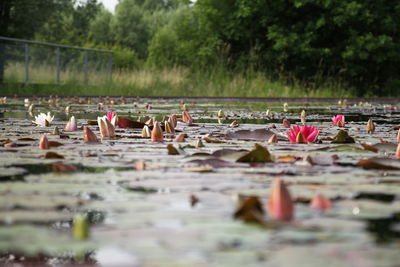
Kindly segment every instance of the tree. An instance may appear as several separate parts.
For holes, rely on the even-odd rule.
[[[69,0],[62,8],[55,10],[53,14],[48,17],[46,21],[38,31],[35,39],[48,42],[70,44],[70,45],[81,46],[87,42],[89,38],[89,31],[91,22],[96,18],[97,14],[101,11],[102,5],[97,2],[97,0],[87,0],[83,1]]]
[[[378,2],[371,0],[354,0],[350,1],[330,0],[198,0],[195,5],[199,11],[200,17],[218,36],[222,41],[231,47],[230,56],[237,62],[241,62],[240,58],[247,57],[254,48],[259,56],[259,64],[264,70],[282,72],[303,81],[306,86],[314,85],[319,78],[336,77],[357,88],[359,93],[363,93],[365,88],[378,95],[390,87],[400,84],[400,75],[396,67],[400,62],[400,5],[398,1],[383,0]]]
[[[149,45],[149,55],[147,61],[150,66],[165,67],[179,65],[190,67],[202,67],[208,64],[215,64],[218,57],[218,52],[221,42],[214,32],[210,31],[207,24],[201,22],[197,13],[194,9],[188,6],[182,6],[170,14],[170,20],[168,24],[158,29],[151,41]]]
[[[33,37],[37,31],[52,13],[55,9],[56,10],[71,0],[37,0],[33,1],[29,0],[0,0],[0,36],[2,36],[29,39]],[[4,45],[0,45],[0,82],[3,81],[5,62],[5,49]]]
[[[91,21],[89,29],[89,36],[90,40],[94,42],[96,44],[112,44],[114,41],[114,35],[112,34],[111,27],[111,23],[113,15],[109,11],[104,8],[102,8],[97,14],[95,18]]]

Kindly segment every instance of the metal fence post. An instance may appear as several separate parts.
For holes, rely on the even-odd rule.
[[[55,49],[56,57],[55,67],[56,71],[54,78],[57,84],[61,84],[61,74],[62,66],[66,66],[60,60],[64,59],[61,53],[65,49],[71,49],[74,51],[80,51],[84,55],[82,69],[77,73],[73,71],[72,79],[81,78],[81,72],[84,71],[84,82],[89,83],[89,53],[97,52],[95,53],[102,53],[102,55],[108,55],[108,62],[105,67],[102,60],[101,71],[109,73],[104,75],[106,79],[108,78],[111,82],[112,76],[113,54],[112,50],[97,49],[73,46],[67,45],[33,41],[31,40],[13,38],[0,36],[0,41],[12,42],[17,44],[18,49],[24,48],[23,57],[24,65],[22,70],[24,73],[22,77],[19,77],[18,82],[24,82],[25,85],[30,83],[30,72],[29,68],[31,59],[34,65],[36,61],[35,53],[30,57],[30,45],[50,47]],[[6,58],[6,44],[0,44],[0,82],[4,81],[5,61],[7,60],[13,62],[22,62],[14,58]],[[69,62],[76,64],[75,58],[66,57],[66,65]],[[98,71],[100,70],[97,66],[93,71]],[[79,64],[81,59],[82,54],[79,54]],[[54,62],[50,64],[54,67]],[[74,71],[77,67],[75,64]]]
[[[84,63],[83,67],[84,75],[84,81],[86,85],[88,82],[88,53],[86,52],[84,52]]]
[[[113,54],[111,53],[109,53],[108,64],[108,68],[109,80],[111,83],[112,79],[112,68]]]
[[[29,45],[26,43],[24,46],[24,56],[25,72],[24,81],[25,85],[29,83]]]
[[[61,69],[60,62],[61,64],[60,59],[60,49],[58,46],[56,49],[56,83],[59,84],[60,84],[60,67]]]

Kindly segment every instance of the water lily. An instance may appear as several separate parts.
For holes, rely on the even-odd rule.
[[[367,131],[369,134],[373,134],[375,130],[375,125],[372,119],[369,119],[367,123],[367,128],[366,126]]]
[[[66,131],[76,131],[77,129],[77,124],[76,120],[74,116],[71,116],[70,120],[67,123],[64,129]]]
[[[187,111],[183,111],[182,114],[182,121],[189,124],[193,121],[191,120],[193,120],[191,116]]]
[[[144,138],[149,138],[151,137],[151,133],[150,128],[146,125],[145,125],[142,130],[141,136]]]
[[[285,102],[283,105],[283,110],[284,112],[288,112],[288,103]]]
[[[68,105],[67,107],[66,105],[65,111],[67,114],[71,113],[72,109],[70,105]]]
[[[274,134],[268,139],[268,144],[276,144],[278,141],[277,136],[278,135]]]
[[[332,208],[332,204],[330,200],[321,194],[316,194],[313,198],[310,205],[313,208],[317,209],[321,211],[324,211],[329,209]]]
[[[289,133],[287,133],[287,137],[289,138],[290,143],[303,143],[314,142],[316,139],[319,133],[319,129],[314,126],[306,126],[308,125],[300,126],[296,125],[291,128]]]
[[[152,142],[163,142],[163,133],[160,124],[160,122],[156,121],[154,123],[153,129],[151,133],[151,138]]]
[[[177,126],[177,118],[176,114],[172,114],[168,119],[168,121],[172,126],[174,128],[178,127]]]
[[[197,148],[204,147],[204,145],[201,139],[198,139],[195,144],[196,149]]]
[[[38,126],[42,127],[46,127],[50,125],[54,118],[54,114],[52,117],[49,111],[47,114],[43,113],[38,114],[40,115],[35,116],[35,121],[31,121],[34,123]]]
[[[185,140],[186,134],[179,134],[174,140],[174,142],[185,142]]]
[[[169,121],[165,121],[164,124],[165,132],[167,133],[171,133],[169,134],[174,133],[175,133],[175,129],[174,128]]]
[[[301,123],[304,124],[305,124],[306,114],[305,110],[302,110],[302,111],[300,115]]]
[[[230,128],[234,128],[239,127],[239,123],[235,120],[233,121],[232,122],[229,126]]]
[[[84,126],[83,129],[83,141],[86,143],[97,143],[98,141],[98,140],[95,134],[91,130],[88,126]]]
[[[285,118],[284,120],[283,118],[283,122],[282,122],[284,127],[286,128],[290,128],[291,125],[289,121]]]
[[[39,148],[42,149],[49,149],[50,145],[49,146],[49,142],[46,135],[42,135],[39,142]]]
[[[275,179],[273,186],[272,186],[268,204],[268,212],[271,217],[276,220],[285,221],[289,221],[292,219],[294,211],[294,205],[289,192],[282,180],[279,177]]]
[[[98,117],[98,124],[100,129],[101,137],[104,139],[111,139],[115,137],[115,128],[108,119],[107,116],[102,116],[104,117]]]
[[[334,126],[343,127],[345,126],[345,119],[344,115],[337,115],[333,117],[332,118],[332,123]]]
[[[108,112],[106,116],[107,116],[107,118],[111,123],[114,127],[118,124],[118,117],[116,112]]]
[[[400,127],[397,134],[397,142],[400,142]]]
[[[399,143],[396,150],[395,157],[398,159],[400,159],[400,143]]]

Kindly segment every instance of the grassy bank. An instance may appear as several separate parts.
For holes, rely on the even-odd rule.
[[[82,73],[65,72],[61,73],[62,85],[54,85],[55,71],[44,67],[32,68],[30,78],[33,84],[43,84],[43,86],[18,86],[22,81],[23,74],[18,66],[14,66],[14,70],[9,68],[6,72],[6,85],[1,86],[1,94],[47,94],[70,95],[128,95],[151,96],[186,96],[243,97],[351,97],[351,91],[335,81],[325,81],[322,86],[314,87],[305,87],[299,81],[280,78],[273,80],[261,72],[247,71],[230,72],[223,68],[216,67],[206,70],[189,71],[187,68],[151,69],[113,71],[112,81],[107,80],[107,74],[98,72],[89,74],[88,84],[85,84]]]

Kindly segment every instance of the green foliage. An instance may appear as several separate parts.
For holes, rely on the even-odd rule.
[[[218,57],[217,54],[218,48],[221,44],[218,38],[216,38],[215,34],[208,29],[206,24],[202,24],[197,14],[193,8],[185,7],[181,7],[172,15],[168,24],[158,30],[151,41],[149,47],[149,54],[147,62],[150,66],[163,67],[177,65],[203,67],[207,64],[215,64]]]
[[[114,37],[112,33],[111,27],[111,23],[113,16],[110,12],[103,8],[97,14],[95,18],[91,21],[89,29],[90,36],[89,38],[95,43],[99,45],[103,44],[112,44],[114,41]]]
[[[365,0],[199,0],[192,2],[188,0],[120,0],[114,14],[107,11],[95,0],[0,0],[0,8],[7,11],[0,14],[0,35],[28,38],[34,35],[37,40],[110,49],[114,50],[114,67],[119,70],[151,67],[158,69],[184,67],[192,72],[191,78],[196,79],[198,74],[216,76],[221,83],[240,73],[247,75],[260,73],[272,81],[281,82],[290,87],[301,87],[307,95],[328,84],[341,87],[348,87],[349,91],[358,95],[398,95],[400,91],[400,74],[397,67],[400,62],[400,2],[387,0],[378,1]],[[204,72],[212,66],[214,73]]]
[[[145,58],[147,51],[147,44],[150,38],[149,33],[148,27],[144,22],[142,9],[136,4],[137,0],[123,0],[117,5],[116,10],[115,16],[112,22],[112,31],[115,35],[116,41],[118,45],[128,48],[137,52],[140,57]]]
[[[38,40],[57,43],[71,44],[77,46],[81,46],[86,42],[88,38],[91,21],[95,19],[97,14],[101,9],[101,5],[97,3],[97,0],[92,0],[80,1],[76,3],[72,0],[64,0],[65,4],[63,8],[57,9],[49,16],[44,24],[38,31],[35,38]]]
[[[400,42],[398,33],[400,29],[400,4],[392,1],[386,0],[378,2],[370,0],[345,1],[335,0],[299,0],[279,1],[273,0],[261,1],[239,0],[233,2],[226,0],[199,0],[196,5],[203,17],[222,40],[231,46],[231,54],[237,63],[241,57],[249,55],[255,46],[259,57],[259,64],[265,70],[275,70],[279,73],[284,73],[303,81],[306,88],[328,77],[334,77],[345,81],[357,87],[359,94],[365,93],[365,89],[369,90],[374,94],[380,94],[387,85],[387,81],[398,78],[397,66],[400,62]]]

